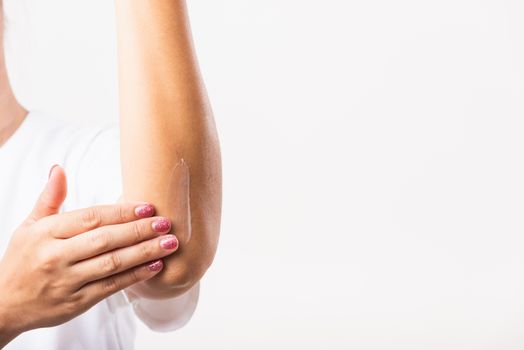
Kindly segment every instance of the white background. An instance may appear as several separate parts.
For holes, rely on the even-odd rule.
[[[137,349],[493,349],[524,349],[524,118],[524,5],[523,1],[481,0],[398,1],[288,0],[190,0],[190,8],[197,48],[214,109],[222,144],[224,176],[223,236],[215,263],[204,280],[199,307],[191,323],[178,333],[156,334],[141,327],[137,342]],[[63,117],[99,120],[117,118],[113,3],[109,0],[6,0],[9,67],[17,95],[27,107]]]

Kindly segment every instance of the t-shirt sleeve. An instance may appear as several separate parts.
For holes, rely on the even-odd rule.
[[[76,152],[78,160],[71,160],[72,164],[78,164],[77,172],[73,177],[77,180],[72,184],[78,208],[102,204],[109,204],[117,202],[122,192],[119,134],[118,124],[106,124],[98,130],[94,130],[83,142],[87,145],[81,148],[81,152]],[[199,296],[199,282],[188,291],[179,297],[169,299],[157,300],[151,300],[138,297],[122,291],[126,299],[131,305],[136,316],[149,328],[158,332],[166,332],[175,330],[185,325],[191,318],[196,308]]]

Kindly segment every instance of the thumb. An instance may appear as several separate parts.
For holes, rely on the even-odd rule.
[[[63,168],[58,165],[54,165],[50,171],[48,181],[43,191],[40,195],[28,219],[33,222],[41,219],[47,216],[53,215],[58,213],[60,208],[66,197],[67,193],[67,182],[65,173]]]

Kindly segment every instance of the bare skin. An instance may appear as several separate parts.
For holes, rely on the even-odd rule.
[[[59,214],[59,209],[66,196],[66,181],[63,169],[55,167],[48,183],[31,214],[13,234],[7,250],[0,263],[0,349],[25,330],[59,325],[79,315],[101,300],[122,289],[138,297],[160,299],[176,297],[193,287],[201,278],[214,259],[220,228],[221,198],[221,164],[218,137],[194,53],[184,1],[164,0],[153,2],[116,0],[117,5],[121,123],[121,147],[124,190],[122,203],[85,209]],[[28,113],[16,100],[8,80],[3,55],[0,59],[0,147],[14,133]],[[145,201],[155,204],[156,217],[140,217],[134,211]],[[179,246],[162,247],[166,239],[177,240],[174,234],[182,236]],[[163,231],[154,230],[157,220],[174,223]]]
[[[185,0],[132,1],[116,0],[119,68],[121,148],[124,200],[145,200],[155,204],[159,213],[173,220],[174,232],[182,238],[180,250],[164,260],[165,267],[162,273],[147,281],[133,286],[127,290],[140,296],[155,299],[168,298],[180,295],[198,282],[212,262],[216,251],[220,228],[222,187],[221,160],[217,131],[194,51]],[[188,169],[188,181],[181,181],[182,173],[181,158]],[[180,199],[188,193],[190,198],[189,204]],[[189,211],[191,220],[187,221]]]
[[[0,262],[0,292],[0,347],[4,346],[21,333],[32,329],[59,325],[81,314],[103,299],[133,284],[152,278],[163,268],[162,258],[176,251],[177,245],[170,245],[166,248],[165,242],[177,238],[165,234],[171,229],[169,218],[153,217],[154,209],[152,205],[138,202],[93,207],[59,214],[59,209],[66,196],[67,186],[64,170],[58,166],[53,168],[48,182],[31,213],[12,235],[6,251]]]
[[[169,218],[153,217],[155,210],[151,204],[144,206],[145,202],[134,202],[88,208],[66,213],[58,214],[61,205],[65,199],[67,189],[65,171],[59,167],[54,167],[48,183],[34,207],[33,211],[11,236],[11,240],[0,263],[0,349],[20,334],[31,329],[59,325],[83,313],[99,301],[131,285],[148,279],[159,273],[163,267],[162,258],[176,251],[178,247],[166,249],[160,244],[167,239],[176,237],[167,234],[171,224]],[[8,78],[3,51],[3,33],[0,29],[0,147],[11,137],[24,120],[28,112],[16,100]],[[0,28],[3,26],[2,4],[0,0]],[[159,231],[159,224],[152,224],[161,220],[165,229]],[[134,212],[138,208],[149,208],[145,211]],[[116,241],[109,237],[120,237]]]

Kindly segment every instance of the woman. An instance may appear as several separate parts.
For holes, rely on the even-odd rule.
[[[220,228],[221,200],[221,161],[218,137],[193,50],[185,0],[132,1],[116,0],[119,65],[120,127],[80,129],[24,109],[16,100],[9,84],[3,57],[0,61],[0,246],[4,252],[0,265],[0,345],[8,349],[128,349],[133,347],[134,329],[133,317],[137,316],[149,327],[160,332],[178,329],[190,319],[198,300],[199,281],[214,259]],[[42,176],[54,162],[63,166],[53,166],[46,180]]]

